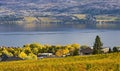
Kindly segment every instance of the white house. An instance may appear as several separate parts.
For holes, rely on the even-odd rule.
[[[109,48],[108,47],[104,47],[100,50],[104,53],[108,53],[109,52]]]
[[[52,57],[53,55],[53,53],[41,53],[36,56],[39,58],[43,58]]]

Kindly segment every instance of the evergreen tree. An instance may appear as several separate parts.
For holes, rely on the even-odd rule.
[[[113,47],[113,52],[118,52],[118,51],[117,47]]]
[[[97,34],[95,41],[93,48],[93,54],[100,54],[101,53],[101,49],[103,45],[99,36]]]
[[[113,52],[112,51],[110,47],[109,49],[109,53]]]

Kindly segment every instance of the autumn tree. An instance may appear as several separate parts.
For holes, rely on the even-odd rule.
[[[64,50],[63,48],[63,54],[65,55],[69,53],[69,51],[66,47]]]
[[[23,50],[23,48],[19,47],[15,48],[14,49],[14,53],[13,54],[14,56],[18,56]]]
[[[70,46],[76,49],[79,49],[80,48],[80,44],[75,43]]]
[[[8,56],[12,56],[14,55],[5,48],[4,47],[2,53]]]
[[[30,47],[33,52],[35,52],[35,54],[40,53],[41,53],[43,48],[44,48],[44,46],[38,43],[34,43],[30,44]],[[36,50],[37,48],[38,50],[39,51]]]
[[[27,55],[32,52],[30,48],[31,47],[27,47],[27,46],[23,48],[23,50]]]
[[[27,54],[23,52],[21,52],[18,56],[23,59],[25,59],[27,56]]]
[[[99,36],[96,36],[95,42],[93,48],[93,54],[100,54],[101,53],[101,49],[103,45],[103,42],[102,44],[101,40]]]
[[[58,51],[54,54],[59,57],[63,56],[63,51],[64,50],[61,49],[57,50]]]
[[[31,49],[36,48],[42,49],[44,46],[38,43],[34,43],[30,44],[30,47]]]
[[[35,54],[31,53],[29,53],[29,55],[24,59],[27,60],[37,60],[37,56]]]
[[[7,49],[8,51],[9,52],[13,54],[14,54],[15,50],[11,47]]]
[[[37,55],[38,53],[38,48],[34,48],[33,47],[32,52]]]

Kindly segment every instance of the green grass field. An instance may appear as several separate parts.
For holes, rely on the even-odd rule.
[[[120,53],[113,53],[109,54],[103,54],[97,55],[81,56],[68,57],[62,58],[47,58],[39,60],[33,60],[19,61],[5,62],[1,62],[0,65],[0,71],[120,71]]]

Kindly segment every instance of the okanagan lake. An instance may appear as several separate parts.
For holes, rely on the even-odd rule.
[[[23,28],[16,26],[11,25],[9,26],[4,25],[0,25],[0,46],[12,46],[17,47],[17,46],[21,47],[25,44],[36,43],[46,44],[55,45],[63,45],[75,43],[79,43],[81,45],[86,45],[93,46],[95,39],[95,38],[98,34],[100,36],[104,46],[107,47],[109,47],[120,46],[120,31],[119,29],[115,30],[117,29],[94,29],[78,28],[70,26],[69,27],[63,26],[55,27],[57,26],[51,27],[41,27],[43,28],[36,26],[38,27],[27,27]]]

